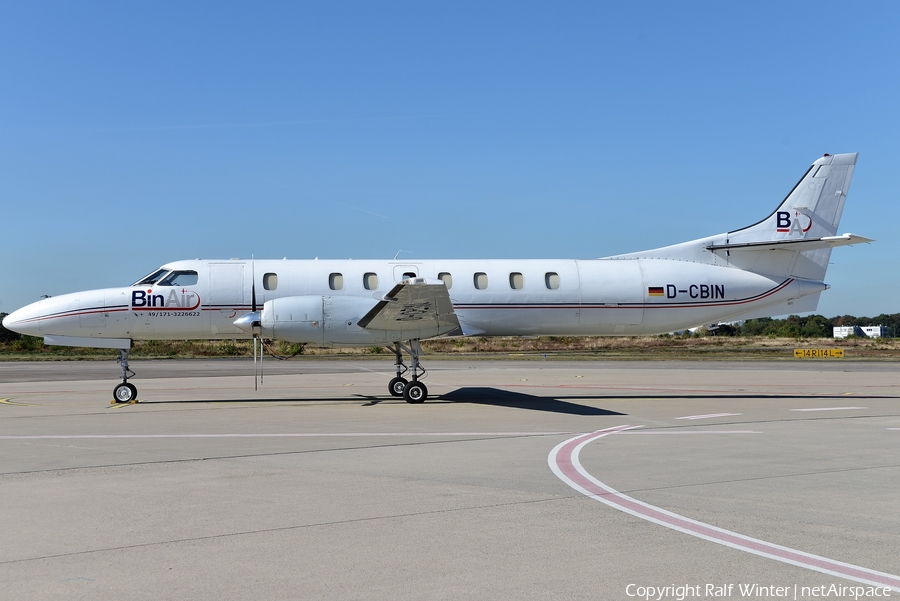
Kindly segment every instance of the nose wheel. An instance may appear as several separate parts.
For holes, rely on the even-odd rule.
[[[128,403],[135,400],[137,396],[137,390],[134,385],[126,382],[122,382],[116,386],[113,391],[114,402],[119,403]]]

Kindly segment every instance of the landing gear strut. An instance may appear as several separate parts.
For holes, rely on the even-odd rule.
[[[406,402],[414,404],[423,403],[427,398],[428,391],[425,385],[418,380],[428,372],[420,366],[419,357],[422,351],[418,340],[411,340],[408,347],[400,342],[395,342],[392,347],[395,357],[396,376],[390,382],[388,388],[391,395],[397,397],[402,397]],[[411,364],[408,368],[403,362],[402,351],[406,351],[411,356]],[[411,382],[402,376],[410,371]]]
[[[133,377],[135,373],[129,369],[128,358],[131,349],[119,349],[120,356],[116,361],[121,365],[122,373],[122,382],[115,387],[113,391],[113,398],[115,403],[128,403],[137,399],[137,388],[132,384],[127,381],[129,377]]]

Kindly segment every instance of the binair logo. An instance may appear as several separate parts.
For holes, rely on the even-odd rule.
[[[195,292],[182,288],[180,291],[173,289],[169,290],[167,295],[159,293],[154,294],[152,289],[145,290],[132,290],[131,308],[134,310],[157,309],[178,310],[191,311],[197,309],[200,305],[200,296]]]
[[[802,236],[811,229],[813,221],[811,216],[796,209],[792,213],[788,211],[780,211],[776,212],[776,231],[780,233],[786,233],[791,234],[796,233]]]

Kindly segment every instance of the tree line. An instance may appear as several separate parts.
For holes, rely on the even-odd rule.
[[[852,326],[885,326],[889,337],[900,335],[900,313],[894,314],[881,314],[874,317],[860,317],[845,315],[828,318],[816,314],[805,316],[792,315],[782,319],[767,318],[749,319],[738,325],[722,324],[711,332],[717,335],[742,336],[768,336],[794,338],[833,338],[833,328]]]

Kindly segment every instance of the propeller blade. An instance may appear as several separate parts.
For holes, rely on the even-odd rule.
[[[256,314],[257,310],[256,290],[255,285],[255,257],[251,254],[251,312]]]
[[[260,325],[261,315],[257,308],[257,303],[255,281],[255,257],[251,254],[251,312],[242,316],[233,322],[233,324],[244,331],[252,334],[253,340],[254,372],[254,390],[258,391],[259,385],[263,383],[263,379],[262,362],[264,350],[260,340],[261,329]]]
[[[254,334],[253,341],[254,365],[254,390],[258,392],[258,378],[257,357],[257,353],[258,339]]]

